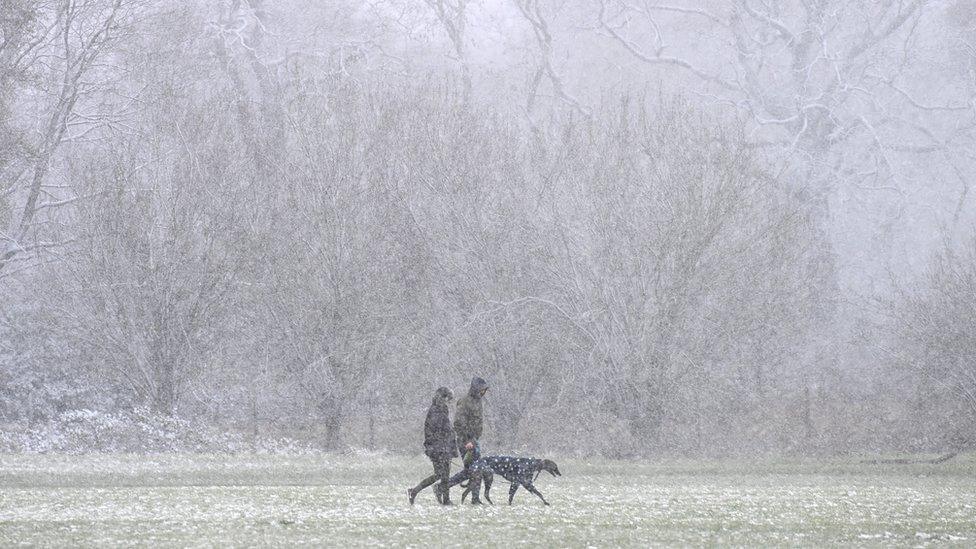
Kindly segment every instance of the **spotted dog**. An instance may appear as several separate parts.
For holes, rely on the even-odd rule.
[[[540,498],[545,505],[550,505],[543,496],[534,486],[533,482],[544,470],[554,476],[562,476],[555,462],[546,459],[522,458],[507,456],[486,456],[472,463],[469,469],[471,476],[478,475],[483,481],[485,498],[491,504],[490,493],[494,473],[500,475],[511,483],[509,491],[509,502],[510,506],[520,485]],[[471,490],[470,484],[462,495],[462,503]]]

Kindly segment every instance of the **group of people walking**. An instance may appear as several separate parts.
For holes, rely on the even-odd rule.
[[[408,497],[411,504],[422,490],[433,485],[438,502],[444,505],[452,505],[449,493],[451,484],[450,465],[452,458],[463,456],[463,469],[467,469],[480,453],[479,441],[483,431],[483,399],[488,389],[488,383],[480,377],[473,377],[467,394],[458,400],[453,425],[450,419],[449,407],[454,398],[453,392],[448,387],[440,387],[436,391],[426,417],[424,432],[424,449],[433,466],[434,474],[421,481],[416,487],[408,489]],[[472,491],[473,504],[481,504],[476,485]]]

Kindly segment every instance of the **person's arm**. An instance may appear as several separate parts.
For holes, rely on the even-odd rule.
[[[435,430],[436,426],[434,423],[433,413],[434,409],[429,410],[425,420],[424,433],[424,442],[425,450],[427,449],[430,442],[434,439],[436,435]]]
[[[474,416],[471,421],[473,434],[475,439],[479,440],[482,438],[483,430],[483,409],[479,406],[476,410],[472,410],[472,416]]]
[[[466,409],[459,400],[453,424],[456,438],[461,438],[467,436],[465,428],[465,423],[467,419]]]
[[[446,438],[446,443],[451,449],[451,457],[457,457],[458,453],[456,445],[456,435],[450,419],[449,415],[446,411],[443,415],[442,422],[443,434]]]

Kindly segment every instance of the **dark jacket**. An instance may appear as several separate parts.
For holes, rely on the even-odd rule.
[[[425,454],[430,457],[437,456],[441,457],[446,456],[454,457],[458,455],[455,443],[454,431],[451,426],[448,403],[453,397],[449,389],[442,387],[437,390],[432,403],[428,411],[425,423],[425,438],[424,442]]]
[[[487,382],[479,377],[473,377],[467,396],[466,395],[458,401],[454,422],[454,427],[457,437],[458,446],[462,446],[469,441],[476,441],[481,438],[483,430],[483,405],[482,392],[489,387]]]

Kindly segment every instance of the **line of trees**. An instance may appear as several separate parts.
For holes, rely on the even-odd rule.
[[[29,277],[36,314],[17,319],[29,353],[42,333],[50,354],[29,357],[35,368],[91,383],[87,390],[120,406],[146,404],[162,415],[197,415],[244,423],[260,418],[320,424],[324,445],[334,449],[356,417],[395,417],[400,406],[415,411],[432,384],[480,373],[493,381],[492,429],[510,445],[540,408],[553,415],[544,422],[580,414],[616,420],[650,449],[669,447],[668,434],[690,422],[699,434],[720,428],[740,395],[773,391],[784,364],[779,357],[801,348],[815,283],[803,258],[817,247],[806,207],[783,188],[739,137],[682,104],[616,106],[600,121],[559,120],[553,141],[543,141],[501,114],[462,106],[453,89],[402,86],[365,89],[349,83],[314,101],[306,89],[287,89],[286,124],[264,154],[275,161],[261,167],[242,138],[241,117],[218,97],[195,106],[182,100],[156,103],[151,138],[121,139],[109,150],[93,146],[69,173],[89,197],[71,209],[71,220],[51,237],[76,240]]]
[[[530,24],[533,56],[526,103],[479,94],[493,84],[478,68],[470,38],[474,2],[428,0],[431,45],[444,27],[449,64],[412,67],[426,58],[423,40],[397,50],[388,24],[413,24],[397,2],[376,2],[369,12],[341,3],[314,12],[328,35],[309,38],[273,32],[284,17],[258,1],[171,4],[129,0],[5,2],[0,16],[0,430],[28,431],[81,408],[106,413],[135,410],[268,436],[294,436],[328,449],[356,446],[417,450],[417,422],[433,389],[445,383],[462,392],[473,374],[489,379],[489,445],[623,456],[668,452],[710,454],[940,448],[972,444],[976,414],[971,320],[976,260],[972,239],[951,239],[926,275],[866,300],[843,291],[828,195],[867,163],[888,162],[868,178],[873,186],[892,179],[892,147],[871,129],[884,122],[858,113],[847,88],[818,67],[791,81],[789,91],[819,96],[828,109],[772,101],[777,73],[763,58],[812,67],[834,31],[819,35],[810,6],[795,14],[806,30],[789,33],[793,19],[765,16],[748,2],[731,11],[647,9],[647,22],[656,24],[661,11],[706,19],[743,41],[771,34],[740,49],[739,63],[756,75],[734,83],[662,52],[644,54],[621,20],[633,6],[602,1],[596,19],[605,36],[648,65],[673,67],[723,87],[747,118],[681,94],[614,93],[595,100],[575,91],[556,60],[561,26],[545,3],[514,0],[511,16]],[[927,24],[920,6],[892,6],[870,16],[884,24],[872,35],[853,39],[845,76],[885,98],[909,97],[896,80],[850,68],[891,61],[870,53],[876,45],[912,37]],[[964,234],[965,185],[946,234]],[[969,135],[964,123],[935,152],[946,153]],[[918,126],[937,133],[951,104]],[[783,61],[770,52],[779,42],[792,57]],[[965,158],[944,169],[966,174]],[[868,157],[848,158],[851,146],[869,152]]]

